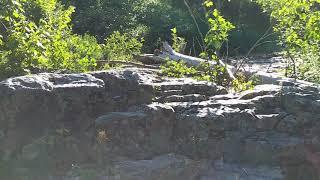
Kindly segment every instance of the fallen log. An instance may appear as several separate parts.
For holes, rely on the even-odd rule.
[[[173,49],[167,42],[163,42],[163,50],[153,55],[148,54],[143,56],[140,56],[137,60],[142,62],[144,61],[148,61],[148,64],[153,61],[156,64],[160,62],[166,62],[167,59],[175,61],[182,61],[186,63],[187,65],[192,66],[197,66],[201,64],[202,63],[208,63],[213,67],[218,65],[225,66],[228,77],[231,81],[236,79],[234,75],[233,76],[233,72],[235,69],[234,67],[226,64],[221,60],[217,61],[219,62],[214,61],[210,61],[203,59],[186,55],[177,52],[173,50]]]
[[[142,55],[135,55],[134,58],[135,60],[140,62],[144,64],[150,65],[153,64],[151,65],[158,64],[163,64],[165,61],[165,59],[158,56],[158,54],[144,54]]]
[[[140,55],[136,57],[136,60],[146,64],[158,64],[165,63],[168,59],[176,61],[184,61],[187,65],[192,66],[196,66],[201,64],[202,63],[208,63],[212,65],[213,66],[217,65],[217,62],[213,61],[209,61],[204,59],[199,58],[185,55],[174,51],[170,45],[166,42],[164,42],[163,45],[163,50],[161,51],[157,50],[154,54],[150,54]],[[284,81],[288,81],[288,78],[284,78],[271,73],[267,73],[262,71],[256,71],[249,69],[240,69],[238,71],[243,73],[246,77],[250,78],[254,76],[259,80],[259,84],[279,84],[279,82]],[[230,80],[232,80],[236,79],[235,76],[237,72],[237,70],[234,66],[229,65],[225,63],[221,60],[219,60],[219,64],[226,67],[227,73],[228,77],[229,75]],[[306,83],[308,82],[302,81],[297,81],[300,82]],[[291,81],[293,80],[289,78],[290,82]],[[295,82],[298,80],[294,80]]]

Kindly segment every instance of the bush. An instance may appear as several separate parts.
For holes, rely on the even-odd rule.
[[[70,25],[71,15],[74,11],[73,7],[66,8],[55,0],[42,1],[42,0],[8,0],[4,1],[0,1],[0,20],[1,24],[0,29],[0,78],[4,78],[16,75],[20,75],[45,71],[53,71],[63,69],[78,72],[93,70],[96,65],[95,60],[100,57],[99,46],[93,38],[88,36],[77,36],[72,34]],[[94,50],[88,49],[88,47],[93,47]]]
[[[222,46],[224,42],[228,41],[229,32],[236,27],[230,22],[223,17],[220,12],[215,8],[211,8],[215,5],[214,4],[211,0],[206,0],[203,5],[207,8],[208,12],[206,15],[209,26],[209,30],[206,35],[204,40],[206,44],[206,48],[204,54],[208,57],[215,56],[219,56],[219,53]]]
[[[161,73],[169,77],[181,78],[187,76],[191,77],[195,75],[197,72],[197,70],[196,69],[192,67],[188,67],[183,61],[167,61],[165,64],[160,67],[161,69]]]
[[[320,10],[319,12],[320,0],[314,0],[305,1],[297,0],[293,0],[289,1],[285,0],[256,0],[266,12],[270,13],[275,23],[274,30],[280,34],[281,45],[285,48],[286,55],[290,60],[289,67],[291,71],[291,76],[315,82],[320,82],[320,44]]]
[[[218,65],[213,67],[208,63],[202,63],[198,66],[194,67],[189,67],[182,61],[168,61],[163,65],[161,67],[161,73],[166,76],[171,77],[180,78],[185,77],[189,77],[202,81],[208,81],[217,83],[219,85],[225,85],[229,84],[226,74],[225,75],[226,72],[224,67]]]
[[[104,53],[105,53],[108,60],[124,60],[128,61],[133,59],[133,55],[137,55],[141,53],[141,49],[143,45],[143,38],[142,40],[138,40],[138,39],[132,36],[127,33],[122,34],[118,31],[116,31],[105,40],[104,49]]]
[[[219,85],[221,85],[226,86],[231,85],[231,89],[235,92],[239,92],[251,89],[257,84],[258,84],[256,77],[247,78],[243,75],[238,73],[237,75],[237,79],[234,80],[230,82],[227,77],[226,71],[225,67],[221,66],[218,65],[213,67],[208,63],[202,63],[198,66],[194,67],[189,67],[182,61],[167,61],[165,64],[160,67],[161,69],[161,73],[166,76],[178,78],[189,77],[196,79],[196,80],[213,82]]]
[[[259,84],[259,80],[257,76],[254,75],[250,77],[249,78],[245,76],[245,74],[238,72],[236,75],[236,79],[232,81],[232,90],[235,92],[239,92],[248,90],[252,90],[253,89],[255,85]]]
[[[99,45],[97,41],[93,36],[87,35],[82,36],[78,35],[74,35],[67,39],[67,40],[69,48],[71,52],[72,56],[70,59],[75,60],[77,61],[69,64],[71,65],[66,68],[68,69],[72,69],[79,72],[83,72],[93,70],[95,70],[96,65],[96,61],[102,59],[103,57],[103,49],[101,45]]]
[[[226,70],[226,68],[225,67],[218,64],[212,67],[212,65],[208,63],[201,63],[197,68],[197,69],[200,73],[199,75],[195,77],[196,79],[201,80],[209,81],[214,82],[219,85],[227,86],[230,83],[227,77]]]

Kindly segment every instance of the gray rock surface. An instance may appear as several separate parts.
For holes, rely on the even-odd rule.
[[[178,179],[191,180],[198,178],[202,171],[209,165],[204,161],[195,161],[187,158],[183,156],[172,154],[165,154],[167,155],[158,156],[150,160],[128,161],[121,161],[115,165],[113,171],[116,174],[112,177],[109,177],[109,179],[116,179],[141,180],[149,180],[153,179],[164,180],[174,180]]]
[[[113,155],[116,154],[120,156],[128,157],[131,159],[142,159],[151,158],[155,156],[170,152],[171,148],[171,139],[173,131],[175,115],[172,108],[161,104],[154,103],[146,106],[135,107],[131,108],[138,111],[128,112],[112,112],[100,117],[96,119],[95,124],[99,132],[105,132],[107,138],[103,144],[104,148],[104,153]]]
[[[320,175],[320,99],[319,86],[312,84],[283,78],[278,84],[260,85],[251,90],[236,94],[228,94],[227,90],[212,83],[197,81],[188,78],[174,79],[159,77],[156,72],[146,69],[129,68],[120,70],[84,74],[43,74],[12,78],[0,82],[0,175],[6,179],[19,179],[19,177],[31,177],[31,179],[63,179],[74,180],[78,179],[107,180],[189,179],[194,180],[297,180],[304,179],[317,180]],[[10,170],[4,170],[3,166]]]

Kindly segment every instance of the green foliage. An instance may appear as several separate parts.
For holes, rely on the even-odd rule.
[[[252,81],[245,81],[241,79],[236,79],[232,81],[232,88],[235,92],[239,92],[248,90],[252,90],[254,87],[254,85]]]
[[[320,55],[319,50],[317,54],[317,52],[304,54],[301,58],[303,58],[303,60],[298,61],[297,65],[299,69],[298,76],[300,79],[307,80],[313,82],[320,83]]]
[[[183,61],[167,61],[165,64],[160,67],[161,68],[161,72],[165,75],[169,77],[181,78],[187,76],[191,77],[195,75],[197,72],[197,70],[196,69],[192,67],[188,67]]]
[[[112,60],[125,60],[127,61],[132,60],[133,56],[141,53],[141,49],[143,45],[143,39],[139,40],[136,38],[126,33],[121,34],[119,31],[116,31],[105,40],[104,51],[107,57],[107,59]]]
[[[131,34],[137,27],[147,27],[140,33],[146,41],[143,48],[146,51],[152,52],[156,47],[155,43],[158,38],[169,41],[171,38],[169,28],[176,27],[182,30],[181,34],[183,35],[188,34],[189,39],[192,39],[196,32],[189,13],[185,9],[185,5],[177,2],[176,0],[62,0],[63,3],[74,6],[76,7],[76,11],[73,17],[74,32],[82,34],[88,33],[95,36],[102,43],[106,37],[111,35],[114,31],[118,31],[122,33],[127,33]]]
[[[219,85],[226,85],[229,83],[228,82],[226,74],[225,67],[221,66],[212,66],[211,64],[207,63],[201,63],[199,66],[195,67],[189,67],[182,61],[168,61],[163,65],[161,67],[161,73],[169,77],[181,78],[184,77],[191,77],[197,80],[204,81],[208,81],[217,83]]]
[[[145,3],[143,3],[147,0],[60,0],[64,3],[76,7],[76,11],[73,16],[74,32],[82,34],[88,33],[92,35],[95,35],[100,42],[103,42],[104,39],[116,31],[127,32],[135,28],[142,23],[137,22],[139,14],[140,8],[144,8],[149,0]]]
[[[205,40],[206,46],[207,46],[206,50],[207,52],[210,56],[214,54],[217,55],[217,54],[220,50],[224,42],[228,40],[228,36],[230,31],[235,28],[235,26],[224,18],[217,9],[213,8],[214,4],[211,0],[207,0],[204,2],[204,6],[208,9],[208,13],[206,15],[208,22],[209,26],[209,30],[206,35]]]
[[[183,0],[61,0],[64,4],[75,6],[76,10],[72,20],[74,32],[81,34],[87,33],[96,36],[100,43],[103,43],[104,39],[115,31],[126,32],[130,34],[138,27],[146,27],[140,34],[145,40],[143,48],[143,52],[151,52],[158,47],[155,42],[160,38],[167,41],[171,41],[170,28],[176,27],[179,31],[179,35],[185,38],[188,43],[185,50],[197,57],[202,50],[201,47],[203,45],[202,38],[199,34],[197,28],[189,11]],[[237,31],[232,32],[229,49],[230,53],[239,50],[243,53],[249,50],[252,45],[269,26],[269,17],[260,12],[259,6],[249,0],[220,0],[220,4],[217,0],[213,0],[214,4],[222,8],[216,7],[223,15],[232,21],[232,23],[237,25]],[[202,4],[203,1],[195,0],[186,0],[199,26],[200,32],[205,35],[208,31],[208,23],[204,21],[206,12]],[[224,47],[221,51],[227,51]],[[265,49],[261,48],[262,52]]]
[[[170,29],[174,27],[179,30],[179,35],[185,38],[187,42],[191,42],[193,37],[197,36],[197,31],[183,2],[181,3],[177,2],[177,0],[142,0],[143,2],[137,7],[135,7],[136,11],[137,23],[145,25],[149,28],[144,35],[146,41],[144,45],[143,50],[147,52],[153,52],[154,48],[159,48],[155,42],[160,38],[164,41],[169,41],[170,43],[172,38]],[[206,27],[204,24],[204,31],[206,31]],[[188,44],[191,46],[191,43]]]
[[[254,87],[260,83],[260,81],[256,75],[249,76],[249,77],[244,74],[245,73],[239,72],[235,75],[236,79],[232,81],[231,86],[231,90],[235,92],[240,92],[248,90],[252,90]]]
[[[196,79],[215,82],[219,85],[225,85],[229,84],[226,72],[226,67],[220,65],[218,60],[217,53],[220,49],[223,43],[228,40],[228,34],[234,27],[231,23],[224,19],[220,14],[217,9],[209,10],[215,4],[211,1],[208,0],[204,2],[204,6],[210,11],[207,13],[208,23],[210,28],[205,38],[206,47],[200,55],[204,58],[209,59],[216,61],[216,65],[212,66],[212,64],[208,63],[202,63],[198,66],[194,68],[189,68],[182,62],[168,61],[166,65],[161,67],[164,74],[173,77],[182,77],[188,75]],[[173,47],[175,50],[179,49],[182,41],[178,37],[176,28],[171,29],[173,38]]]
[[[275,21],[274,30],[280,34],[280,38],[282,45],[285,49],[287,56],[291,58],[292,62],[289,64],[293,70],[293,76],[298,76],[302,79],[320,82],[320,52],[320,13],[319,8],[320,4],[320,0],[311,0],[307,1],[295,0],[290,1],[282,0],[257,0],[257,3],[260,4],[265,11],[270,13],[274,21]],[[295,67],[298,67],[299,72],[296,72]]]
[[[174,28],[172,29],[171,30],[172,39],[173,43],[172,48],[177,52],[183,53],[186,47],[186,43],[187,44],[184,38],[178,36],[177,34],[177,30],[178,29]]]
[[[206,62],[202,63],[196,67],[189,67],[182,61],[168,61],[163,65],[161,67],[161,73],[166,76],[170,77],[181,78],[186,77],[190,77],[200,81],[207,81],[217,83],[215,84],[226,86],[231,85],[231,89],[235,92],[239,92],[247,90],[252,89],[259,83],[255,76],[248,78],[245,75],[238,73],[235,80],[230,83],[227,77],[226,71],[226,67],[220,66],[219,65],[213,66],[209,63]]]
[[[82,37],[73,35],[69,24],[71,20],[71,15],[74,11],[73,7],[66,8],[55,0],[41,1],[43,0],[6,0],[0,2],[0,33],[1,37],[0,44],[0,78],[9,77],[15,75],[23,75],[31,72],[52,71],[60,69],[65,69],[73,71],[85,71],[94,69],[95,65],[95,59],[100,57],[98,50],[98,44],[87,36]],[[87,54],[88,48],[92,46],[95,50]]]
[[[210,63],[204,62],[206,63],[202,63],[196,68],[198,69],[200,73],[196,79],[200,80],[204,80],[214,82],[218,84],[219,85],[225,85],[225,86],[229,84],[226,72],[226,67],[222,66],[218,64],[214,66],[213,67]]]
[[[70,69],[79,72],[84,72],[90,70],[94,70],[96,66],[96,61],[101,59],[103,56],[103,49],[101,45],[99,45],[97,41],[93,36],[87,35],[82,36],[78,35],[74,35],[67,39],[68,47],[70,49],[72,57],[69,58],[73,60],[74,61],[69,61],[69,66],[67,66],[67,69]]]
[[[257,83],[257,82],[252,79],[253,80],[247,80],[247,78],[243,75],[238,75],[236,79],[232,81],[232,90],[235,92],[239,92],[248,90],[252,90]]]
[[[222,6],[219,11],[231,22],[236,26],[229,34],[228,43],[224,43],[221,50],[221,55],[226,55],[227,52],[231,56],[246,55],[252,47],[266,32],[268,30],[267,34],[268,36],[262,39],[256,48],[252,52],[253,54],[258,53],[268,54],[273,52],[280,51],[281,47],[277,43],[278,38],[276,33],[271,30],[269,30],[271,25],[270,20],[269,14],[263,13],[259,5],[251,0],[223,0]]]
[[[228,40],[228,33],[235,27],[222,17],[217,9],[211,9],[214,5],[213,1],[207,0],[203,4],[208,11],[206,15],[208,21],[209,29],[206,35],[204,40],[206,44],[204,45],[206,46],[204,50],[200,55],[203,58],[212,60],[217,62],[215,66],[213,66],[209,63],[204,63],[200,64],[197,68],[202,74],[194,78],[201,80],[205,80],[215,82],[220,85],[224,85],[228,84],[228,80],[226,74],[226,67],[220,65],[217,55],[221,48],[223,43]]]

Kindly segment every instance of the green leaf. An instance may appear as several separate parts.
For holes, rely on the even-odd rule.
[[[213,14],[214,17],[218,17],[219,15],[219,11],[216,9],[214,9]]]
[[[209,8],[213,6],[215,4],[210,0],[206,0],[204,3],[205,7]]]
[[[177,32],[176,26],[175,28],[171,29],[172,33],[176,34]]]

